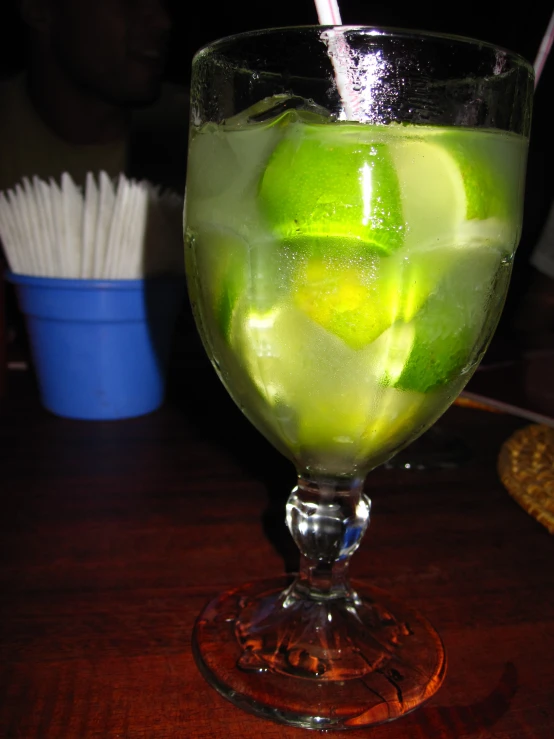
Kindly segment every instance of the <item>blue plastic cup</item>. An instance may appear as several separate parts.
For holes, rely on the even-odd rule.
[[[166,370],[176,318],[185,296],[184,278],[160,277],[132,280],[101,280],[45,278],[8,273],[7,278],[15,287],[20,308],[25,317],[31,352],[43,404],[46,409],[59,416],[87,420],[112,420],[139,416],[154,411],[164,400]]]

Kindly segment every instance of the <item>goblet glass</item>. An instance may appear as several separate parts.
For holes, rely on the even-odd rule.
[[[348,565],[368,526],[371,504],[363,489],[365,476],[429,428],[458,395],[482,357],[499,318],[520,233],[533,82],[533,68],[517,55],[484,43],[458,37],[365,27],[298,27],[245,33],[217,41],[201,49],[194,58],[191,91],[192,114],[185,213],[186,267],[192,306],[204,345],[226,389],[253,424],[294,463],[299,478],[286,506],[286,522],[302,556],[298,574],[290,584],[280,577],[230,589],[208,604],[196,623],[192,646],[201,672],[220,693],[239,706],[270,719],[306,728],[335,729],[364,726],[396,718],[420,705],[438,690],[445,673],[445,654],[439,635],[423,616],[374,587],[348,581]]]

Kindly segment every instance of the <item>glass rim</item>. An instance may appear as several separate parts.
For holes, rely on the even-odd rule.
[[[522,55],[500,45],[463,35],[390,26],[368,25],[359,24],[351,25],[328,25],[306,24],[305,25],[279,26],[250,30],[224,36],[207,43],[200,47],[193,55],[193,62],[202,54],[209,50],[216,50],[221,47],[249,38],[269,36],[280,32],[323,31],[335,30],[363,32],[369,36],[395,38],[434,39],[453,42],[466,46],[483,47],[506,54],[523,67],[534,77],[535,73],[532,63]]]

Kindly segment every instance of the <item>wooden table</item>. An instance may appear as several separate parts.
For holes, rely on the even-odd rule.
[[[207,599],[229,585],[295,568],[296,552],[283,523],[283,506],[294,480],[293,469],[244,420],[204,361],[182,368],[171,385],[169,401],[159,412],[134,420],[106,423],[67,421],[43,412],[28,373],[10,373],[8,395],[0,407],[0,737],[7,739],[178,739],[286,738],[310,736],[305,730],[281,727],[241,712],[204,683],[194,664],[189,641],[195,618]],[[501,443],[523,422],[512,417],[453,407],[440,423],[470,446],[472,459],[460,469],[431,471],[378,470],[369,477],[368,490],[375,504],[372,525],[351,566],[355,577],[370,580],[422,610],[440,631],[448,651],[449,669],[444,685],[430,703],[407,717],[375,729],[351,731],[350,736],[383,739],[548,739],[554,738],[554,538],[510,498],[497,477],[496,460]]]

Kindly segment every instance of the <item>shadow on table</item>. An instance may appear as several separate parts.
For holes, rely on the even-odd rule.
[[[518,689],[518,674],[517,669],[513,663],[507,662],[499,681],[495,688],[482,700],[468,706],[424,706],[402,719],[405,738],[412,736],[409,725],[413,722],[414,736],[421,736],[422,729],[429,739],[436,737],[442,739],[458,739],[462,736],[485,736],[484,730],[491,729],[509,710],[513,699]],[[490,733],[486,732],[487,738]]]
[[[264,438],[243,414],[233,401],[220,381],[208,359],[200,351],[185,370],[173,367],[168,375],[167,402],[180,410],[196,428],[200,436],[219,446],[235,459],[248,477],[259,480],[266,490],[268,496],[267,505],[262,516],[262,526],[266,536],[283,561],[285,573],[298,571],[299,554],[285,524],[285,505],[297,478],[293,465]]]

